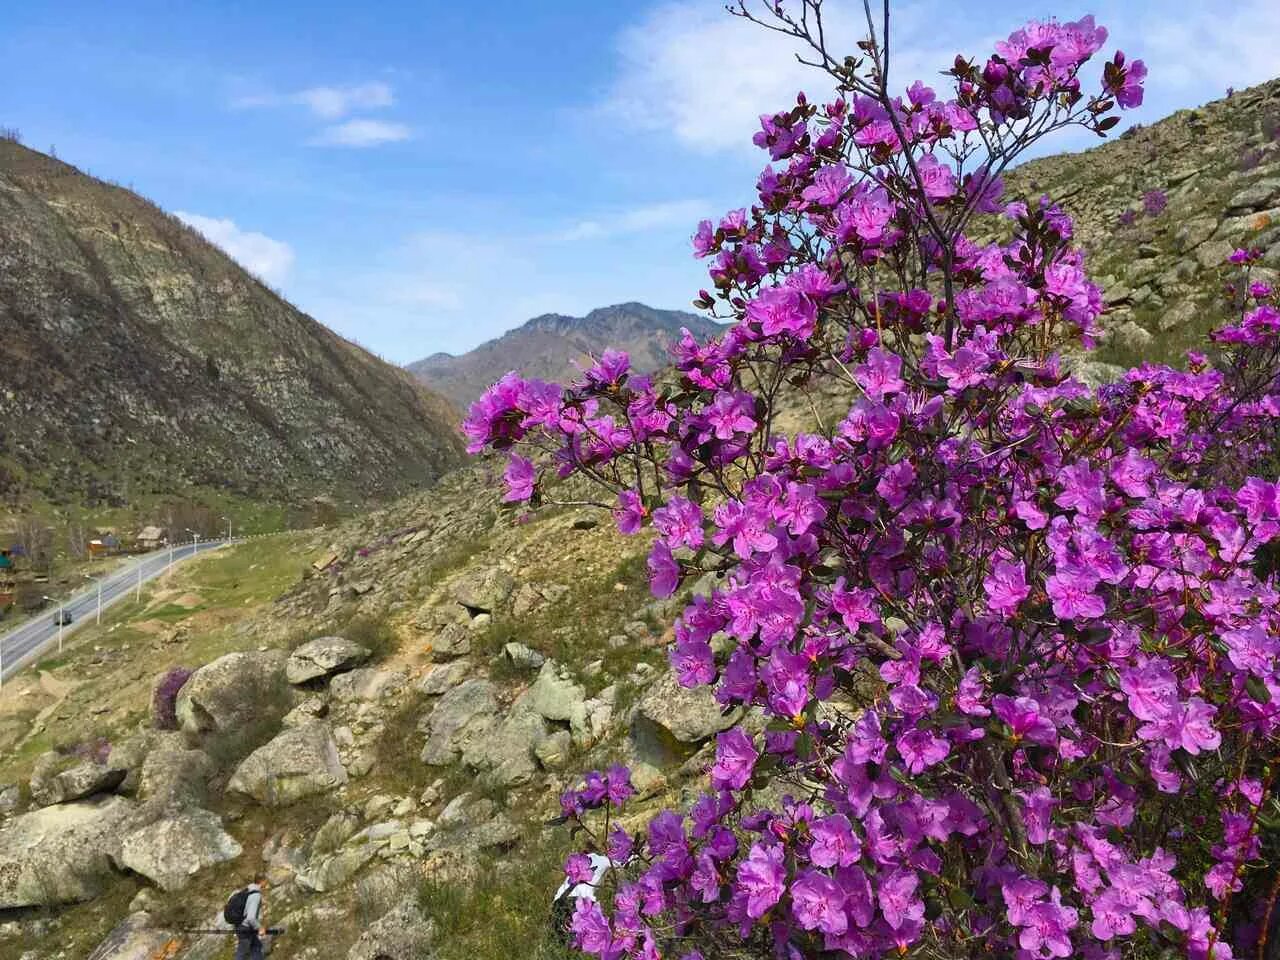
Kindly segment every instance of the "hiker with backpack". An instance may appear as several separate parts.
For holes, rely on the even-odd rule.
[[[265,925],[263,907],[263,893],[267,887],[267,880],[264,874],[258,873],[251,883],[233,893],[224,907],[223,920],[234,928],[237,938],[235,960],[263,960],[264,950],[262,939],[268,932]]]

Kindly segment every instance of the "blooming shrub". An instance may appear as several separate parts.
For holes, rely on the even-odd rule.
[[[168,669],[156,685],[154,690],[152,707],[154,727],[163,730],[177,729],[176,700],[179,693],[194,671],[177,665]]]
[[[676,623],[671,665],[683,686],[709,686],[724,707],[749,706],[748,718],[718,737],[709,790],[686,811],[662,811],[635,837],[613,826],[612,811],[631,794],[625,769],[591,774],[561,805],[628,874],[609,903],[580,900],[572,926],[582,950],[604,958],[765,956],[1108,957],[1177,953],[1225,958],[1259,940],[1276,900],[1260,827],[1275,824],[1274,780],[1280,689],[1275,540],[1280,539],[1280,484],[1263,477],[1277,438],[1280,311],[1269,287],[1250,283],[1243,312],[1181,370],[1147,364],[1096,390],[1068,376],[1057,351],[1091,344],[1102,301],[1072,243],[1072,220],[1049,199],[1004,201],[998,173],[1041,135],[1074,123],[1105,134],[1121,108],[1140,104],[1145,68],[1117,53],[1105,64],[1098,93],[1081,92],[1085,65],[1107,36],[1092,20],[1027,24],[981,65],[957,58],[945,97],[917,81],[900,96],[889,90],[887,11],[850,59],[826,50],[819,1],[738,12],[805,41],[839,95],[765,116],[755,142],[771,156],[752,207],[700,225],[693,241],[715,284],[696,303],[733,324],[707,344],[687,334],[674,349],[676,384],[631,374],[627,355],[611,351],[567,388],[507,375],[475,404],[465,424],[472,450],[509,450],[508,498],[535,504],[549,498],[544,471],[590,479],[610,491],[620,532],[657,534],[648,561],[653,594],[670,597],[688,577],[718,572],[717,586],[688,605]],[[834,423],[813,403],[813,431],[781,436],[775,427],[781,397],[805,397],[815,385],[842,390],[850,406]],[[975,214],[1004,215],[1013,236],[981,246],[964,234]]]
[[[1163,212],[1167,206],[1168,202],[1167,194],[1163,190],[1157,189],[1147,191],[1143,195],[1143,205],[1145,213],[1149,216],[1153,217],[1157,216]]]

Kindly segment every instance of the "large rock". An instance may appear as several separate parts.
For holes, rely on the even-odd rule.
[[[379,700],[402,689],[406,682],[404,675],[397,671],[382,670],[370,668],[359,668],[333,678],[330,685],[330,691],[333,698],[338,701],[348,702],[357,700],[370,701]]]
[[[498,708],[494,686],[489,680],[473,679],[456,686],[440,698],[422,726],[427,737],[421,756],[422,761],[433,766],[444,766],[459,760],[464,747],[477,738],[486,734],[496,723]]]
[[[365,930],[347,954],[347,960],[431,960],[435,953],[431,948],[434,937],[434,925],[419,906],[416,891],[404,897],[399,903]]]
[[[673,674],[667,672],[646,694],[639,702],[635,722],[640,725],[648,723],[683,745],[694,746],[731,727],[740,715],[740,711],[732,711],[726,716],[714,698],[710,687],[684,688],[678,684]]]
[[[1255,182],[1232,196],[1228,203],[1228,213],[1238,213],[1263,209],[1274,205],[1280,201],[1280,177],[1267,177]]]
[[[208,784],[216,772],[215,764],[205,752],[197,749],[188,749],[180,745],[167,744],[150,752],[143,763],[139,779],[137,792],[140,799],[167,805],[201,805],[208,800]]]
[[[441,627],[433,636],[430,642],[430,656],[433,662],[439,663],[465,656],[471,652],[471,633],[467,626],[456,622],[449,622]]]
[[[517,710],[503,719],[491,735],[473,738],[462,746],[462,760],[465,765],[479,773],[482,781],[493,786],[517,786],[529,783],[538,772],[538,764],[535,758],[537,749],[548,734],[544,720],[538,714],[525,710]]]
[[[251,796],[260,803],[274,807],[286,806],[306,797],[328,792],[346,784],[347,774],[339,759],[336,745],[327,724],[317,721],[286,730],[269,742],[251,753],[237,768],[228,785],[228,789]]]
[[[164,956],[163,949],[173,936],[172,932],[156,927],[148,913],[139,911],[131,914],[114,928],[89,956],[87,960],[153,960],[158,956]]]
[[[418,690],[422,693],[429,696],[438,696],[457,686],[464,681],[471,668],[470,662],[466,660],[454,660],[453,662],[436,664],[422,679],[418,684]]]
[[[200,808],[189,808],[129,833],[121,843],[120,861],[123,866],[145,877],[167,892],[180,890],[202,869],[238,857],[242,852],[241,846],[223,828],[219,816]]]
[[[196,671],[182,688],[176,702],[176,714],[180,728],[189,735],[216,734],[233,734],[277,722],[293,706],[285,685],[285,665],[288,655],[278,650],[230,653],[208,664]]]
[[[535,681],[525,696],[531,709],[547,720],[569,724],[576,742],[584,742],[589,732],[585,703],[586,699],[585,689],[573,680],[568,671],[554,660],[548,660],[543,663]]]
[[[450,585],[450,594],[456,602],[474,614],[493,611],[509,598],[515,586],[515,580],[510,574],[499,568],[495,567],[489,569],[465,573]]]
[[[46,806],[79,800],[96,794],[114,791],[124,780],[128,770],[72,757],[67,757],[51,751],[41,756],[37,762],[30,783],[31,801],[38,806]]]
[[[118,796],[100,796],[92,799],[48,806],[14,818],[0,829],[0,909],[63,904],[89,900],[99,895],[114,875],[113,859],[118,852],[119,838],[124,831],[138,825],[134,822],[136,809],[132,801]]]
[[[286,678],[290,684],[298,684],[351,669],[368,659],[371,652],[365,647],[339,636],[325,636],[305,643],[292,651],[286,664]]]
[[[322,893],[336,889],[344,885],[378,853],[378,845],[368,842],[358,842],[332,853],[314,857],[296,876],[297,883],[310,890]]]

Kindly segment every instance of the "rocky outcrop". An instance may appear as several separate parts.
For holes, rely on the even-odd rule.
[[[125,867],[145,877],[167,892],[181,890],[202,869],[240,856],[243,848],[224,829],[218,816],[204,809],[188,808],[131,832],[122,839],[119,861]]]
[[[367,648],[339,636],[328,636],[315,639],[295,648],[289,656],[286,666],[286,678],[290,684],[300,684],[351,669],[368,659],[371,653]]]
[[[336,745],[326,722],[314,721],[285,731],[249,755],[237,768],[228,785],[228,790],[246,794],[265,806],[284,807],[306,797],[329,792],[347,783],[347,773],[339,759]]]
[[[117,925],[89,956],[87,960],[152,960],[162,954],[163,949],[173,936],[172,932],[156,927],[148,913],[140,911],[131,914]]]
[[[170,742],[151,751],[143,762],[137,792],[139,799],[165,805],[201,805],[208,800],[208,784],[216,772],[215,764],[205,751],[187,748]]]
[[[115,768],[89,760],[80,760],[50,752],[41,756],[36,765],[30,783],[31,801],[38,806],[46,806],[79,800],[100,793],[112,792],[124,781],[127,771],[121,768]]]
[[[423,725],[426,738],[421,755],[422,762],[435,766],[445,766],[460,759],[464,748],[491,729],[498,711],[495,685],[487,679],[473,679],[460,684],[440,698]]]
[[[279,720],[291,705],[284,688],[284,672],[287,656],[282,650],[230,653],[198,669],[181,689],[176,702],[176,713],[181,731],[195,738],[210,734],[232,736],[251,727],[259,727]]]
[[[124,797],[110,796],[49,806],[16,817],[0,829],[0,909],[63,904],[91,899],[99,894],[114,873],[113,861],[118,852],[120,835],[135,814],[135,805]]]
[[[360,937],[347,954],[347,960],[431,960],[434,954],[431,948],[434,937],[434,926],[418,905],[416,894],[410,894],[370,926]]]

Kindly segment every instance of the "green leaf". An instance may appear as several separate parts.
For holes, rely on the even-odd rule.
[[[1254,675],[1250,674],[1245,682],[1246,689],[1252,698],[1263,704],[1270,703],[1271,699],[1270,692],[1263,681]]]

